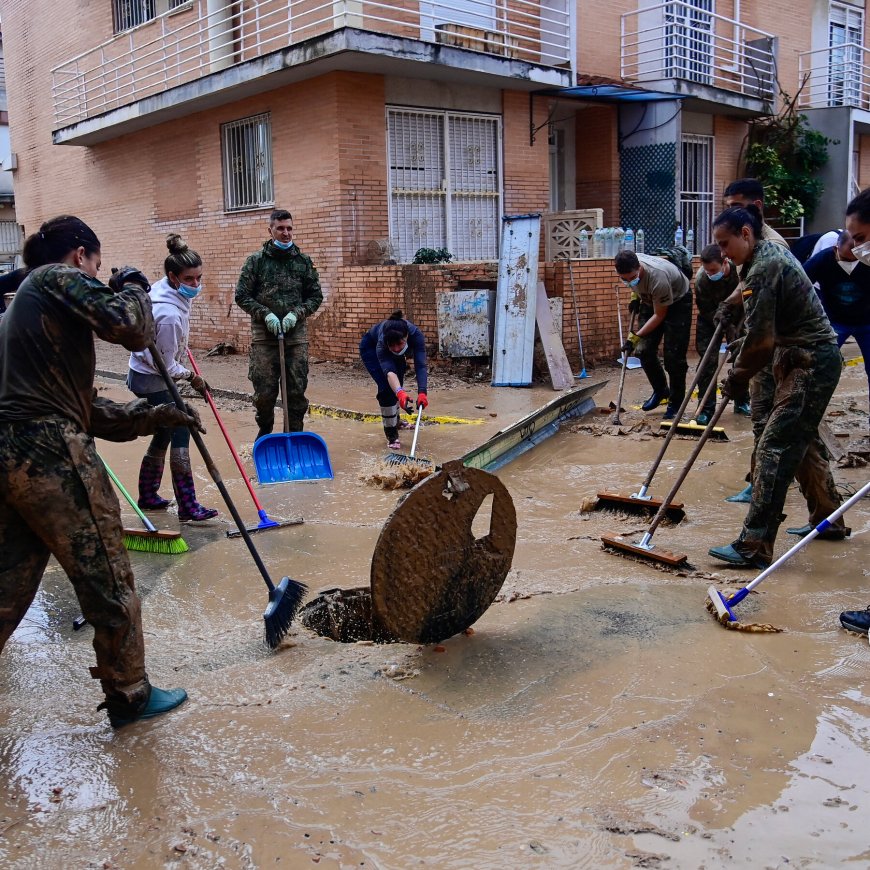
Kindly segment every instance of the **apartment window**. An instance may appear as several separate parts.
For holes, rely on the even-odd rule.
[[[229,211],[269,206],[274,203],[274,194],[272,164],[270,115],[267,113],[221,125],[223,178],[225,209]]]
[[[153,19],[158,15],[183,5],[190,0],[113,0],[113,7],[114,29],[116,33],[133,28]]]
[[[387,113],[390,202],[390,234],[400,262],[410,262],[419,248],[447,248],[458,261],[497,260],[501,205],[501,127],[499,117],[446,112],[423,111],[389,108]]]
[[[666,77],[684,79],[704,84],[712,84],[713,39],[713,0],[687,0],[687,2],[669,2],[664,6],[665,26]]]
[[[829,105],[834,106],[846,105],[861,106],[863,26],[863,10],[852,6],[832,2],[829,13],[828,42],[830,51],[828,77]]]
[[[694,134],[682,134],[681,139],[681,159],[680,218],[684,232],[693,229],[695,240],[693,253],[698,253],[703,247],[712,242],[712,225],[714,200],[713,183],[713,136]]]

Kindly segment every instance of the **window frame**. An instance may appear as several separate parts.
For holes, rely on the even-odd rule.
[[[222,123],[220,127],[221,155],[221,171],[224,212],[233,213],[274,207],[275,199],[275,192],[272,139],[271,112],[263,112],[258,114]],[[239,182],[234,189],[231,183],[231,160],[244,158],[245,154],[230,154],[231,146],[247,147],[248,143],[240,140],[234,143],[231,138],[233,132],[246,128],[256,132],[256,136],[265,147],[256,155],[255,161],[262,155],[266,165],[263,177],[258,179],[255,174],[246,181]],[[237,197],[243,190],[245,185],[252,191],[266,183],[268,196],[251,197],[243,202]],[[255,163],[253,169],[256,174],[257,167]]]

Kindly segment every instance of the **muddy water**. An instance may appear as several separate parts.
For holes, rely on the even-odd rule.
[[[706,586],[742,586],[753,573],[722,570],[706,556],[707,547],[734,539],[744,510],[721,499],[741,487],[751,442],[748,422],[728,412],[724,418],[731,442],[708,445],[682,493],[689,519],[655,534],[662,546],[688,554],[691,567],[679,576],[602,552],[598,535],[644,528],[639,519],[578,509],[599,487],[635,492],[661,442],[656,439],[563,432],[499,472],[517,506],[519,529],[514,565],[499,599],[468,635],[449,639],[442,652],[406,645],[336,644],[297,626],[277,654],[260,645],[266,591],[240,539],[227,540],[221,521],[182,529],[192,551],[177,557],[131,554],[142,596],[149,671],[155,684],[187,687],[192,699],[172,716],[113,732],[94,708],[100,699],[86,669],[92,662],[89,630],[71,631],[77,607],[63,572],[51,565],[37,600],[0,660],[0,867],[476,867],[826,867],[870,864],[866,821],[870,807],[870,695],[865,691],[870,645],[838,629],[839,610],[867,606],[869,501],[848,516],[854,531],[849,543],[813,542],[741,605],[740,617],[786,628],[780,635],[745,635],[721,630],[703,608]],[[305,524],[253,538],[274,578],[287,573],[317,589],[365,585],[377,533],[401,494],[365,486],[358,471],[383,449],[379,426],[320,418],[311,424],[330,444],[335,481],[258,489],[270,517],[304,516]],[[495,391],[481,388],[457,391],[451,411],[487,419],[481,427],[428,427],[420,443],[439,461],[459,454],[553,395],[548,390]],[[862,418],[847,410],[853,399],[867,412],[864,370],[850,368],[834,401],[835,429]],[[207,438],[244,517],[257,517],[213,424]],[[100,446],[122,481],[132,486],[144,444]],[[676,440],[652,490],[662,496],[695,442]],[[251,412],[227,409],[226,421],[237,445],[251,444]],[[789,492],[787,525],[805,521],[799,492]],[[634,405],[646,395],[641,373],[630,373],[626,393]],[[217,505],[220,498],[200,465],[199,499]],[[837,469],[839,484],[862,484],[867,468]],[[398,557],[414,571],[414,541]]]

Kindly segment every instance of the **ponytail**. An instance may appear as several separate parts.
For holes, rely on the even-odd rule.
[[[60,263],[73,250],[83,247],[89,256],[99,253],[101,247],[100,242],[91,228],[78,218],[70,215],[62,215],[47,221],[41,225],[40,230],[27,238],[24,244],[22,256],[26,265],[30,270],[50,263]]]

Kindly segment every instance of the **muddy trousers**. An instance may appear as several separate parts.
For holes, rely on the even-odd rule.
[[[669,307],[664,320],[653,332],[643,337],[638,344],[636,350],[644,371],[654,391],[661,394],[670,394],[670,403],[678,407],[685,395],[686,375],[688,370],[687,355],[690,340],[692,313],[692,295],[690,290]],[[653,307],[642,304],[639,313],[639,329],[653,316]],[[664,369],[658,357],[658,347],[663,343]]]
[[[824,449],[818,437],[818,427],[839,380],[841,369],[841,358],[838,348],[832,343],[809,348],[780,348],[775,352],[773,369],[774,391],[770,413],[755,446],[755,465],[752,475],[752,499],[741,533],[732,546],[747,558],[758,557],[769,562],[773,560],[773,546],[779,526],[784,518],[783,512],[787,491],[811,445],[824,457]],[[831,480],[829,497],[839,506],[840,500]]]
[[[136,717],[149,701],[150,687],[145,670],[141,610],[127,553],[124,548],[119,503],[90,437],[62,418],[44,418],[26,422],[0,423],[0,650],[24,617],[35,596],[50,555],[54,555],[73,584],[83,614],[95,629],[93,642],[97,664],[90,673],[101,681],[109,711],[123,717]]]
[[[275,406],[280,392],[280,362],[277,340],[252,343],[250,351],[249,372],[248,376],[253,386],[253,403],[256,409],[255,418],[259,428],[258,438],[273,431]],[[290,432],[304,431],[303,419],[309,404],[305,395],[307,388],[309,367],[307,342],[292,344],[285,342],[285,367],[287,394],[283,400],[287,405]]]
[[[710,399],[701,409],[700,404],[716,372],[720,359],[719,354],[713,354],[701,371],[698,383],[698,391],[699,409],[711,416],[716,406],[716,395],[714,391]],[[713,338],[716,326],[713,321],[699,314],[696,321],[696,350],[700,358],[703,356]],[[735,405],[745,402],[749,399],[749,390],[745,389],[732,398]]]
[[[362,361],[377,387],[376,399],[381,413],[384,430],[388,443],[394,443],[398,438],[398,430],[400,415],[400,411],[396,396],[390,386],[378,360],[376,351],[373,347],[369,347],[360,342],[360,356]],[[401,385],[403,385],[406,366],[404,360],[396,360],[396,374]]]
[[[809,442],[805,452],[796,469],[795,477],[807,504],[809,525],[815,526],[833,512],[842,503],[830,469],[828,453],[817,433]],[[756,467],[758,446],[775,404],[777,385],[771,364],[760,371],[750,380],[751,412],[754,440],[750,463],[750,471],[747,480],[751,481]],[[846,530],[845,520],[841,517],[831,526],[836,529]]]

